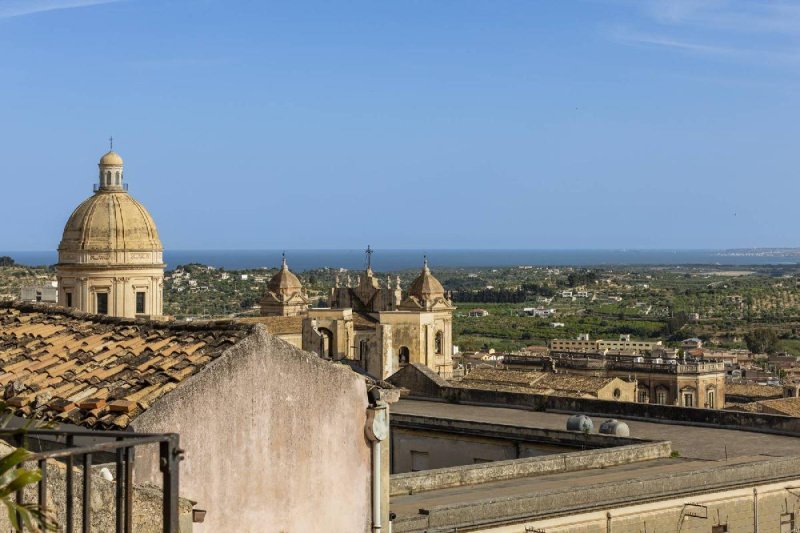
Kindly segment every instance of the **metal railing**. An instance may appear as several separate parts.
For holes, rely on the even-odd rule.
[[[59,523],[59,530],[68,533],[75,533],[76,494],[75,489],[76,472],[82,472],[80,507],[81,533],[90,533],[92,516],[91,504],[93,491],[91,468],[93,464],[102,464],[115,467],[115,533],[133,533],[133,472],[135,447],[159,444],[159,468],[162,475],[162,516],[164,533],[178,533],[179,463],[183,457],[178,434],[139,434],[130,432],[51,429],[10,429],[0,429],[0,438],[32,452],[24,462],[36,461],[42,477],[37,484],[37,505],[42,514],[48,514],[48,493],[50,489],[47,466],[49,461],[59,461],[65,465],[65,484],[64,523]],[[24,489],[16,492],[16,501],[20,506],[26,503]],[[23,462],[16,467],[23,468]]]

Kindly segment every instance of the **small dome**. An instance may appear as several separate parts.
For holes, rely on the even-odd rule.
[[[95,251],[100,252],[127,251],[164,251],[154,221],[146,209],[125,191],[97,193],[80,204],[71,215],[64,229],[62,240],[59,246],[59,252]]]
[[[444,297],[445,293],[444,289],[440,282],[433,276],[428,266],[426,257],[422,272],[412,283],[409,288],[409,295],[413,296],[422,301],[431,300]]]
[[[288,268],[285,257],[284,256],[281,269],[272,277],[268,283],[268,289],[276,294],[279,293],[287,294],[302,291],[302,284],[297,276],[291,272]]]
[[[100,160],[99,163],[100,166],[123,166],[123,161],[120,155],[112,150],[103,155]]]

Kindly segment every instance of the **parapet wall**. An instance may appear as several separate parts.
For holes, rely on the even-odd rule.
[[[522,442],[532,442],[583,449],[592,448],[606,448],[627,445],[640,444],[648,441],[630,437],[621,437],[603,434],[541,428],[523,427],[507,424],[492,423],[428,416],[393,413],[391,417],[391,428],[422,430],[438,433],[449,433],[501,439]]]
[[[612,509],[620,506],[680,495],[685,497],[729,489],[747,487],[800,477],[800,458],[778,458],[761,461],[721,466],[717,464],[704,468],[686,472],[657,475],[651,478],[635,478],[625,482],[602,483],[583,487],[546,490],[536,493],[507,498],[491,498],[479,502],[459,503],[422,508],[417,515],[397,518],[393,524],[393,530],[397,533],[436,530],[440,528],[449,531],[468,526],[474,528],[480,525],[508,523],[516,519],[525,520],[584,512],[601,509]]]
[[[569,472],[589,469],[602,468],[648,460],[669,457],[671,453],[671,444],[666,442],[659,442],[621,446],[616,448],[609,448],[487,463],[391,475],[391,496],[396,496],[446,488],[457,487],[535,476],[559,472]]]
[[[778,415],[739,411],[683,407],[663,405],[588,399],[520,393],[482,390],[448,386],[441,388],[439,392],[440,398],[456,403],[469,403],[507,407],[518,407],[543,411],[559,411],[604,416],[613,416],[628,419],[645,419],[652,422],[664,421],[673,424],[699,425],[789,435],[800,436],[800,418]]]

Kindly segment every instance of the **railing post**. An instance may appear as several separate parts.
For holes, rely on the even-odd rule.
[[[66,533],[73,533],[74,529],[74,492],[73,479],[74,455],[69,455],[65,458],[66,468]],[[67,448],[73,447],[74,442],[74,438],[71,434],[66,437],[66,444]]]
[[[38,502],[39,508],[43,516],[46,516],[47,512],[47,459],[40,459],[38,462],[38,466],[41,474],[41,478],[38,484]]]
[[[125,533],[133,533],[132,522],[133,496],[133,472],[134,450],[131,446],[125,449],[125,520],[124,529]]]
[[[82,529],[83,533],[90,533],[91,527],[91,473],[92,455],[88,453],[84,455],[83,462],[83,502],[82,525]]]
[[[162,486],[163,498],[163,529],[164,533],[178,533],[178,503],[179,481],[179,462],[181,459],[181,452],[178,447],[179,445],[179,436],[171,433],[166,441],[161,442],[160,447],[160,467],[163,474],[163,482]]]
[[[124,451],[122,448],[118,448],[116,452],[116,477],[115,494],[116,512],[115,533],[123,533],[124,523],[124,484],[125,480],[124,457]],[[117,438],[118,441],[123,439]]]
[[[17,533],[22,533],[24,528],[22,521],[22,516],[20,512],[16,510],[16,518],[18,527],[16,529]],[[16,503],[21,506],[24,502],[24,496],[23,489],[21,488],[16,491],[15,498]],[[14,441],[17,448],[21,448],[23,444],[23,436],[20,432],[14,435]],[[20,463],[14,468],[19,469],[23,468],[23,463]]]

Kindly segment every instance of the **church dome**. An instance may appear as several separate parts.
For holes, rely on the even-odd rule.
[[[64,229],[62,240],[59,246],[59,252],[111,252],[126,251],[161,252],[163,247],[152,217],[142,204],[137,201],[125,191],[105,191],[101,190],[80,204],[71,215]]]
[[[281,269],[272,277],[268,283],[268,289],[277,294],[289,294],[302,291],[302,284],[297,276],[288,269],[285,257],[284,256]]]
[[[123,161],[120,155],[112,150],[103,155],[100,160],[99,163],[100,166],[123,166]]]
[[[424,262],[424,266],[421,273],[412,283],[409,288],[409,295],[413,296],[422,301],[431,300],[444,297],[445,293],[444,289],[440,282],[433,276],[428,266],[427,257]]]

